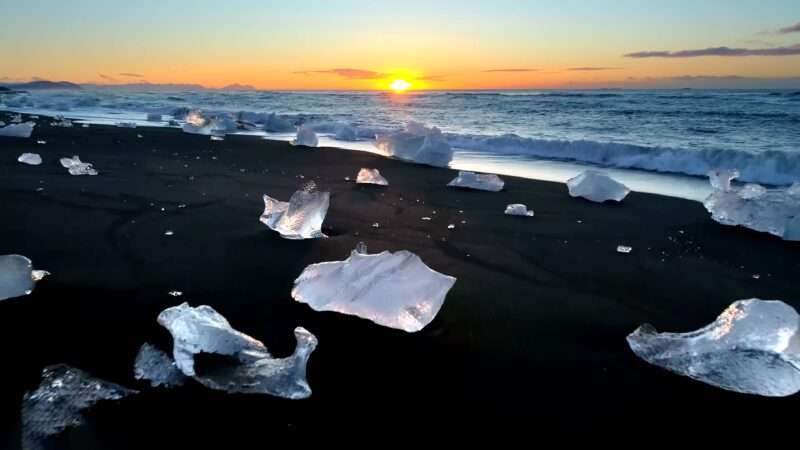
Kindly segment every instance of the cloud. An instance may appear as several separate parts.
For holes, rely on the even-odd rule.
[[[784,28],[779,29],[777,33],[780,34],[800,33],[800,22],[799,22],[795,24]]]
[[[534,72],[538,71],[538,69],[530,68],[505,68],[503,69],[496,69],[484,70],[481,72],[486,73],[491,73],[512,72]]]
[[[684,50],[672,52],[668,51],[646,51],[630,53],[623,56],[630,58],[685,58],[711,56],[730,57],[763,56],[781,56],[800,55],[800,44],[790,46],[765,48],[743,48],[715,47],[702,49]]]
[[[680,76],[664,77],[627,77],[623,80],[609,81],[572,82],[563,87],[588,89],[601,88],[646,89],[680,89],[684,88],[707,89],[798,89],[800,85],[800,77],[751,77],[732,74],[722,75],[694,75],[689,74]]]
[[[389,75],[369,70],[346,68],[338,68],[334,69],[305,71],[297,71],[292,73],[297,74],[307,75],[322,74],[333,75],[349,79],[367,80],[374,79],[384,78]]]
[[[106,80],[107,81],[114,82],[118,81],[115,78],[104,74],[98,74],[98,76],[102,79]]]
[[[617,70],[621,70],[624,68],[618,67],[572,67],[574,68],[569,68],[566,70],[571,71],[600,71]]]
[[[140,74],[124,72],[125,73],[119,73],[118,75],[127,77],[138,78],[143,78],[144,76]]]

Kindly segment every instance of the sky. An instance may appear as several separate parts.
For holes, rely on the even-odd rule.
[[[486,0],[430,1],[308,0],[304,1],[240,0],[137,0],[0,0],[0,83],[38,79],[107,84],[141,83],[194,83],[215,88],[237,83],[263,89],[385,89],[395,78],[409,81],[414,89],[492,89],[648,87],[800,87],[800,0],[672,0],[668,2],[629,0]]]

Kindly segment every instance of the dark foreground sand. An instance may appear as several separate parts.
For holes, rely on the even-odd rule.
[[[0,386],[0,448],[15,448],[18,439],[20,398],[25,390],[36,388],[43,366],[64,362],[111,381],[142,389],[142,395],[93,408],[88,425],[63,434],[64,448],[150,448],[147,443],[185,438],[184,444],[239,439],[264,449],[272,436],[290,434],[308,438],[327,423],[340,429],[332,438],[349,438],[377,423],[391,430],[391,439],[416,441],[418,430],[462,420],[479,426],[460,429],[466,435],[501,426],[540,435],[561,427],[575,432],[602,427],[614,434],[699,428],[716,435],[732,425],[756,419],[773,427],[796,422],[800,397],[769,399],[726,392],[645,364],[630,352],[624,337],[645,321],[667,331],[689,331],[706,324],[734,300],[753,297],[780,299],[800,308],[800,246],[763,234],[714,223],[700,203],[634,192],[621,205],[600,205],[568,197],[565,185],[507,177],[504,192],[490,193],[445,188],[455,171],[408,164],[364,153],[326,148],[306,149],[246,136],[229,136],[221,143],[173,129],[50,128],[42,118],[31,139],[0,138],[0,254],[20,253],[52,273],[31,296],[0,302],[0,347],[3,359]],[[213,392],[192,383],[174,390],[152,390],[132,378],[132,360],[145,340],[171,351],[170,335],[155,322],[159,311],[183,301],[214,306],[237,328],[265,342],[275,356],[288,354],[294,347],[293,327],[303,325],[320,339],[308,369],[312,398],[301,401]],[[292,282],[308,263],[344,259],[360,240],[373,251],[406,249],[417,253],[431,268],[458,278],[437,318],[425,330],[411,335],[350,316],[316,312],[290,298]],[[283,200],[309,179],[333,194],[325,228],[328,240],[286,241],[258,222],[264,192]],[[97,167],[100,176],[69,177],[57,158],[77,154]],[[346,183],[362,166],[379,168],[392,184],[387,188]],[[537,211],[534,219],[503,216],[505,205],[524,202]],[[37,168],[15,162],[24,151],[40,152],[45,163]],[[630,255],[616,253],[618,243],[634,247]],[[168,296],[171,290],[184,291],[182,298]]]

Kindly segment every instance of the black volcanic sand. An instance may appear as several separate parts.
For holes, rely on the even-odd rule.
[[[220,142],[168,128],[50,128],[42,117],[30,139],[0,138],[0,254],[17,253],[31,257],[36,267],[53,272],[32,295],[0,302],[0,348],[4,357],[0,387],[0,448],[14,448],[19,438],[19,406],[23,392],[37,387],[43,366],[64,362],[104,379],[143,390],[139,396],[99,405],[89,412],[87,425],[63,433],[62,448],[141,448],[160,439],[184,439],[184,444],[236,438],[265,445],[268,437],[292,434],[305,438],[326,425],[336,425],[342,438],[373,428],[363,423],[386,427],[400,439],[409,439],[421,428],[443,426],[452,420],[483,425],[461,433],[479,433],[494,425],[540,434],[559,427],[579,431],[605,424],[613,431],[682,429],[701,425],[712,434],[726,429],[704,426],[708,421],[735,424],[759,419],[773,426],[796,421],[800,397],[766,398],[727,392],[646,364],[629,350],[625,337],[645,321],[664,331],[689,331],[707,324],[737,298],[781,299],[800,308],[800,246],[771,236],[713,222],[700,203],[632,192],[622,204],[597,204],[569,197],[565,185],[504,176],[506,190],[494,193],[446,188],[455,171],[409,164],[366,153],[328,148],[308,149],[248,136],[230,136]],[[155,321],[161,309],[183,302],[212,305],[236,328],[263,341],[277,357],[289,354],[294,346],[293,327],[304,326],[320,339],[307,371],[313,397],[301,401],[209,391],[190,381],[183,389],[157,390],[133,379],[132,364],[140,344],[148,341],[170,352],[172,338]],[[411,334],[341,314],[316,312],[290,298],[293,282],[307,264],[346,258],[359,241],[367,242],[370,252],[407,249],[418,254],[429,267],[458,279],[436,319],[421,332]],[[325,226],[328,239],[296,241],[282,239],[259,222],[263,193],[284,200],[310,179],[332,195]],[[69,176],[57,159],[75,154],[96,166],[100,176]],[[388,188],[350,183],[361,167],[377,167],[390,182]],[[536,210],[535,219],[503,215],[508,203],[524,203]],[[45,161],[40,167],[15,162],[21,152],[39,152]],[[619,243],[634,247],[629,255],[615,252]]]

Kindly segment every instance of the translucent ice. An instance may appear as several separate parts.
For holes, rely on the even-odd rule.
[[[303,189],[297,191],[293,194],[288,202],[282,202],[265,195],[263,197],[265,208],[259,220],[271,229],[277,232],[283,237],[289,239],[306,239],[324,237],[321,228],[329,206],[330,192],[319,192],[313,181],[305,185]]]
[[[286,358],[273,358],[263,343],[232,328],[225,318],[209,306],[192,307],[185,303],[165,310],[158,316],[158,322],[172,334],[174,342],[173,352],[176,366],[185,376],[190,376],[207,387],[234,393],[247,393],[268,394],[293,399],[306,398],[312,394],[306,379],[306,367],[308,359],[316,347],[317,339],[308,331],[300,327],[295,329],[296,345],[294,353]],[[195,366],[194,356],[201,353],[225,356],[225,364],[218,364],[206,369],[200,369]]]
[[[51,126],[56,127],[70,128],[73,127],[73,122],[69,119],[65,118],[61,116],[54,116],[55,122],[51,122]]]
[[[188,112],[185,118],[186,124],[182,125],[182,130],[186,133],[192,134],[213,135],[223,135],[230,132],[235,132],[237,129],[237,124],[233,119],[225,115],[207,115],[201,111],[197,110],[193,110]]]
[[[295,128],[294,124],[289,120],[283,118],[274,113],[270,113],[264,120],[264,130],[268,132],[288,132],[294,130]]]
[[[426,133],[423,143],[414,159],[418,163],[441,167],[447,167],[452,159],[453,154],[452,149],[444,137],[442,133],[437,127],[434,127]]]
[[[734,169],[722,169],[718,170],[713,170],[708,173],[709,179],[713,189],[718,190],[727,191],[731,191],[731,181],[740,175],[739,171]]]
[[[378,135],[376,139],[376,146],[385,155],[429,165],[446,167],[452,159],[452,150],[440,130],[435,127],[430,128],[418,122],[411,121],[406,124],[406,129],[400,132],[382,135]]]
[[[28,138],[31,136],[35,123],[33,122],[26,122],[19,124],[13,124],[0,128],[0,136],[13,137]]]
[[[185,376],[177,367],[173,361],[167,354],[145,342],[140,349],[136,357],[134,365],[134,375],[136,379],[149,381],[152,387],[162,386],[167,387],[182,385],[184,380]]]
[[[627,338],[629,345],[636,355],[648,362],[671,371],[721,388],[738,392],[768,396],[787,396],[800,391],[800,317],[792,307],[781,301],[768,301],[757,299],[735,301],[711,324],[696,331],[685,333],[659,333],[650,325],[642,325]]]
[[[22,122],[22,118],[21,114],[16,114],[11,116],[10,123],[18,124]]]
[[[568,180],[567,183],[569,194],[573,197],[582,197],[591,201],[601,203],[610,200],[621,201],[627,196],[630,191],[626,186],[616,181],[604,174],[600,172],[592,170],[586,170],[577,176]]]
[[[456,279],[433,270],[426,266],[418,256],[408,251],[400,251],[393,253],[387,251],[377,254],[367,254],[364,246],[358,246],[346,260],[313,264],[305,268],[296,280],[292,293],[293,299],[307,304],[313,309],[319,311],[333,311],[356,316],[370,320],[377,324],[410,332],[419,331],[434,319]]]
[[[357,141],[357,132],[355,127],[348,125],[343,125],[338,128],[335,135],[335,139],[343,141]]]
[[[751,200],[759,198],[766,194],[767,189],[760,185],[756,184],[748,183],[741,188],[738,192],[738,195],[742,198],[747,200]]]
[[[36,283],[50,273],[42,270],[33,270],[33,266],[31,260],[24,256],[11,254],[13,255],[0,255],[0,300],[3,300],[30,294],[34,289]]]
[[[506,215],[526,216],[533,217],[534,215],[534,210],[528,210],[527,206],[523,204],[508,204],[505,210]]]
[[[60,159],[60,162],[63,167],[68,169],[69,174],[77,176],[80,175],[98,175],[98,173],[93,167],[91,163],[85,163],[81,161],[78,155],[74,155],[71,159],[66,157]]]
[[[42,159],[40,155],[35,153],[22,153],[18,158],[18,162],[30,165],[39,165],[42,163]]]
[[[295,139],[291,141],[292,144],[298,146],[303,146],[314,147],[318,146],[318,138],[316,134],[313,129],[305,125],[301,125],[297,130],[297,134]]]
[[[118,127],[125,128],[137,128],[137,124],[134,122],[119,122],[115,125]]]
[[[390,183],[381,175],[378,169],[361,168],[357,175],[356,183],[361,184],[373,184],[386,186]]]
[[[504,183],[500,177],[494,174],[484,174],[467,171],[459,171],[459,175],[450,182],[446,186],[465,188],[488,191],[497,192],[503,189]]]

